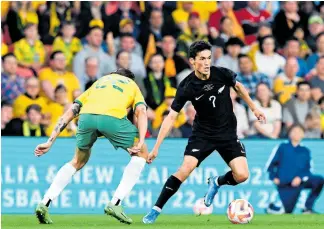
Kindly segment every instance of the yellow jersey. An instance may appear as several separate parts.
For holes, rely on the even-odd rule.
[[[42,42],[38,39],[33,46],[30,45],[24,37],[23,39],[22,39],[15,43],[14,48],[14,53],[18,61],[20,62],[29,64],[36,63],[44,64],[45,60],[45,49]]]
[[[95,82],[91,87],[77,98],[75,102],[81,105],[81,109],[80,114],[97,114],[111,116],[121,119],[127,116],[127,109],[131,107],[135,109],[137,105],[141,104],[145,104],[144,98],[139,88],[135,82],[127,77],[116,74],[111,74],[102,77]]]

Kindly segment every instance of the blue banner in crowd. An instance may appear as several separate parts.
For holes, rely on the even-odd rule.
[[[35,157],[33,151],[36,145],[46,140],[42,138],[24,138],[2,137],[2,165],[1,169],[2,195],[1,205],[3,213],[32,213],[36,205],[42,198],[59,168],[73,157],[75,146],[75,139],[58,139],[49,153],[39,158]],[[121,178],[124,167],[129,161],[129,155],[122,150],[115,151],[106,139],[99,139],[95,144],[91,157],[87,165],[73,177],[72,182],[52,204],[51,213],[58,213],[103,214],[103,208],[111,198]],[[263,213],[269,202],[277,200],[277,192],[273,184],[268,179],[268,175],[265,170],[265,165],[273,148],[283,141],[251,140],[243,141],[246,146],[250,172],[250,179],[243,184],[234,187],[230,186],[222,187],[214,202],[214,214],[225,214],[228,203],[232,200],[239,198],[247,199],[254,207],[256,213]],[[184,149],[187,143],[187,139],[169,139],[164,142],[161,148],[159,157],[151,165],[147,165],[138,183],[132,192],[123,202],[127,212],[133,214],[145,214],[156,200],[166,179],[177,170],[182,161]],[[223,174],[229,169],[219,155],[215,152],[197,168],[165,207],[164,213],[171,214],[191,214],[193,206],[196,200],[203,197],[207,188],[206,180],[212,175]],[[324,175],[324,157],[323,153],[324,141],[309,141],[303,143],[311,150],[314,163],[314,173]],[[298,202],[295,212],[299,213],[304,204],[308,191],[303,191]],[[323,193],[316,204],[315,210],[324,213],[324,198]],[[155,140],[147,140],[149,149],[151,150]]]

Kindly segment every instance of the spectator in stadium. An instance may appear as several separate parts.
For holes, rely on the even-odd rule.
[[[69,21],[70,22],[63,22],[62,24],[62,28],[61,30],[62,36],[57,36],[54,40],[53,46],[52,49],[54,51],[63,51],[64,54],[67,60],[67,69],[72,72],[72,65],[74,56],[82,49],[82,45],[80,39],[74,36],[74,35],[76,31],[75,25],[74,23]]]
[[[203,40],[208,41],[208,32],[207,27],[201,23],[200,16],[198,12],[192,12],[189,14],[188,23],[188,29],[181,33],[178,38],[177,45],[178,54],[184,57],[188,58],[188,56],[189,46],[195,41],[199,40]]]
[[[41,70],[39,74],[39,78],[41,82],[42,89],[41,91],[41,95],[46,97],[50,100],[54,100],[54,91],[56,87],[60,84],[64,85],[67,89],[68,93],[68,99],[71,103],[73,100],[73,91],[80,89],[80,84],[78,79],[73,73],[66,70],[66,59],[64,53],[61,51],[54,51],[50,56],[50,67],[45,68]],[[77,67],[82,68],[79,66],[84,66],[84,62]]]
[[[234,5],[234,1],[221,1],[220,3],[219,1],[219,6],[218,10],[211,14],[209,18],[208,25],[209,32],[212,33],[220,31],[220,24],[221,18],[225,16],[230,18],[233,23],[233,27],[234,35],[235,36],[239,38],[243,41],[244,41],[244,32],[233,10]]]
[[[99,70],[98,75],[101,76],[105,75],[116,70],[116,66],[114,58],[106,54],[103,50],[101,46],[103,39],[103,30],[99,27],[92,27],[89,32],[87,36],[88,44],[84,46],[84,47],[80,52],[75,55],[73,62],[73,71],[79,80],[80,84],[83,89],[87,80],[86,76],[84,63],[87,58],[91,56],[96,57],[99,61]]]
[[[99,66],[99,62],[97,58],[95,57],[89,57],[85,60],[86,76],[89,79],[86,82],[84,90],[86,90],[91,87],[94,82],[100,77],[98,74]],[[74,95],[73,97],[75,97]]]
[[[276,51],[275,40],[273,36],[272,37],[271,35],[260,38],[259,42],[260,46],[260,51],[257,51],[255,55],[255,61],[257,69],[260,73],[262,73],[266,75],[272,80],[273,80],[284,66],[286,61],[283,57],[275,52]]]
[[[57,2],[48,2],[47,5],[47,9],[43,12],[39,12],[38,10],[39,21],[40,19],[39,29],[39,33],[41,37],[44,44],[48,44],[49,45],[53,44],[55,38],[59,33],[62,27],[62,24],[69,21],[78,21],[77,19],[79,14],[80,13],[72,9],[72,2],[66,1],[59,1]]]
[[[252,99],[255,99],[256,89],[257,85],[262,82],[263,83],[267,84],[269,88],[271,84],[269,78],[265,75],[261,73],[253,71],[253,65],[252,61],[249,56],[248,56],[244,54],[240,54],[238,57],[239,66],[239,70],[237,74],[237,80],[244,85],[247,90],[248,90],[249,94]]]
[[[38,105],[37,104],[33,104],[31,105],[30,105],[26,108],[25,113],[26,118],[25,120],[18,118],[13,119],[7,124],[8,132],[6,132],[7,136],[16,136],[33,137],[37,137],[46,136],[44,129],[44,127],[41,123],[42,119],[42,115],[41,112],[42,108]]]
[[[54,101],[49,103],[47,109],[50,114],[50,120],[49,125],[45,130],[46,135],[49,137],[56,125],[59,119],[64,113],[72,104],[68,102],[67,95],[67,89],[66,87],[62,85],[58,85],[55,89],[54,96]],[[74,122],[70,122],[68,126],[60,133],[59,137],[70,137],[76,134],[76,126]]]
[[[236,73],[239,72],[239,64],[238,57],[241,51],[241,49],[244,45],[244,44],[240,39],[236,37],[232,37],[226,42],[225,46],[227,53],[227,54],[219,58],[216,63],[216,66],[228,68],[229,69]]]
[[[172,102],[173,102],[175,97],[176,91],[176,89],[170,87],[165,90],[165,98],[163,102],[155,109],[155,118],[152,123],[152,130],[153,136],[157,136],[159,130],[163,120],[165,112],[170,111]],[[176,121],[175,119],[174,128],[176,129],[180,128],[186,121],[186,116],[183,110],[181,110],[178,115]]]
[[[172,12],[172,16],[175,23],[181,30],[182,32],[186,30],[188,27],[188,22],[189,14],[192,12],[193,8],[193,2],[189,1],[185,1],[187,2],[182,2],[182,6]]]
[[[323,19],[318,15],[314,15],[310,17],[308,21],[308,26],[309,34],[306,38],[306,41],[308,45],[314,53],[318,51],[317,40],[318,35],[321,33],[323,33],[324,27]]]
[[[317,48],[315,52],[307,58],[307,61],[308,67],[311,71],[313,69],[318,61],[318,59],[322,56],[324,56],[324,32],[321,32],[316,38],[316,44]],[[311,77],[313,74],[315,73],[311,73]]]
[[[76,35],[77,37],[81,38],[85,37],[88,33],[89,31],[94,25],[89,22],[93,21],[97,22],[95,24],[100,27],[100,22],[101,20],[103,25],[102,28],[104,30],[104,34],[107,34],[110,29],[110,25],[111,21],[109,19],[108,15],[106,14],[105,5],[102,1],[89,1],[91,2],[82,1],[81,4],[81,11],[80,13],[77,21],[79,21],[79,26],[77,26],[77,30]]]
[[[135,39],[131,34],[127,33],[125,34],[121,34],[120,41],[120,46],[121,50],[128,52],[130,55],[131,60],[129,69],[133,72],[136,77],[139,78],[144,79],[146,75],[145,67],[142,56],[136,53],[135,44],[136,40]]]
[[[245,42],[248,46],[249,45],[256,41],[257,37],[258,28],[261,21],[262,22],[269,21],[269,20],[271,16],[266,10],[261,10],[260,7],[260,1],[248,1],[248,6],[242,9],[238,10],[235,14],[244,31],[245,37]]]
[[[267,36],[272,35],[272,29],[270,23],[266,22],[261,22],[259,25],[258,33],[257,36],[257,40],[249,46],[250,48],[247,54],[251,59],[253,63],[253,70],[255,71],[257,70],[255,58],[256,54],[256,52],[260,50],[260,46],[259,42],[261,37],[263,37]]]
[[[165,75],[164,70],[165,63],[163,58],[162,55],[158,54],[154,54],[151,58],[147,72],[147,76],[144,80],[144,84],[147,92],[147,95],[145,100],[148,106],[153,110],[154,110],[164,101],[165,97],[164,97],[166,89],[171,87],[171,83],[168,77]]]
[[[287,39],[284,50],[284,54],[286,58],[292,57],[297,59],[298,69],[296,75],[300,77],[305,77],[309,70],[308,71],[308,67],[306,61],[300,57],[301,47],[298,39],[294,37]]]
[[[126,34],[124,33],[133,34],[134,37],[134,23],[131,19],[125,18],[126,19],[122,19],[119,24],[119,28],[120,34]],[[134,53],[135,53],[142,57],[143,55],[143,51],[141,45],[135,39],[135,44]],[[117,54],[120,50],[121,52],[120,43],[120,36],[119,36],[115,38],[114,39],[115,50]]]
[[[24,82],[25,80],[18,75],[17,74],[17,67],[18,67],[16,58],[13,53],[9,53],[3,56],[2,57],[2,66],[3,70],[1,74],[1,101],[6,101],[10,103],[11,103],[21,94],[25,92],[24,86]]]
[[[270,88],[264,83],[260,83],[257,87],[255,104],[267,117],[267,123],[261,123],[256,119],[250,109],[249,112],[249,120],[251,124],[252,128],[253,137],[260,138],[267,138],[274,139],[278,139],[281,131],[282,119],[282,108],[279,102],[272,99],[271,92]]]
[[[34,77],[31,78],[27,79],[25,83],[25,93],[18,96],[14,102],[13,105],[14,118],[19,118],[25,120],[26,118],[26,108],[31,105],[34,104],[40,105],[44,112],[47,106],[47,99],[44,97],[40,96],[40,83],[38,79]]]
[[[293,36],[293,35],[298,27],[301,27],[305,31],[307,24],[307,17],[302,12],[298,11],[298,3],[295,1],[286,1],[284,2],[283,3],[283,9],[275,16],[273,24],[273,32],[274,36],[280,47],[284,46],[287,39]]]
[[[286,128],[288,129],[294,124],[302,125],[303,126],[305,122],[305,119],[309,111],[311,111],[314,105],[313,101],[311,99],[311,90],[310,85],[307,81],[302,81],[297,83],[297,89],[296,98],[292,97],[285,105],[283,111],[283,121],[285,125]]]
[[[324,180],[322,176],[318,175],[314,175],[311,171],[311,154],[308,148],[300,144],[304,136],[304,128],[300,125],[295,125],[290,128],[289,135],[289,142],[282,143],[274,148],[269,158],[266,166],[269,173],[269,178],[273,181],[277,188],[285,213],[292,213],[299,197],[300,193],[303,189],[312,189],[305,203],[305,209],[303,209],[303,213],[315,213],[313,210],[314,203],[319,196],[323,188]],[[269,207],[271,210],[271,205]]]
[[[22,1],[18,2],[10,2],[10,7],[7,15],[6,22],[9,26],[8,27],[11,40],[14,43],[24,38],[25,33],[24,28],[25,28],[27,24],[34,24],[38,25],[39,20],[37,14],[33,8],[32,6],[32,2],[30,1]]]
[[[306,117],[305,120],[305,126],[304,124],[305,130],[305,138],[312,139],[320,139],[321,137],[321,123],[320,116],[318,113],[314,112],[309,112]]]
[[[146,23],[142,23],[141,30],[139,35],[138,40],[141,45],[143,50],[144,60],[145,65],[147,65],[152,54],[156,53],[156,49],[157,47],[161,47],[162,37],[163,39],[163,34],[165,31],[166,27],[164,24],[163,16],[162,15],[162,11],[161,11],[157,9],[153,9],[150,13],[149,22],[148,26],[144,24]]]
[[[230,91],[230,95],[232,100],[234,113],[236,117],[237,121],[237,135],[239,139],[245,138],[249,133],[249,125],[246,110],[243,105],[239,104],[236,99],[237,99],[237,94],[233,88],[231,88]]]
[[[182,137],[182,133],[181,133],[180,129],[179,129],[174,126],[173,126],[171,130],[169,131],[168,136],[168,137],[173,138],[180,138]],[[157,138],[159,131],[159,129],[154,129],[152,132],[152,137],[153,137]],[[163,113],[162,118],[162,123],[163,121],[168,115],[170,111],[168,110],[167,110]]]
[[[310,84],[312,89],[311,94],[312,92],[312,97],[315,102],[319,100],[324,94],[324,56],[322,56],[318,59],[317,63],[316,68],[317,75],[313,77],[310,80]]]
[[[299,57],[303,59],[304,59],[309,55],[311,54],[311,50],[308,45],[306,41],[304,40],[305,34],[305,33],[303,29],[304,28],[298,27],[295,32],[294,34],[294,38],[295,37],[298,39],[300,48]]]
[[[284,72],[282,72],[278,75],[274,81],[274,85],[273,90],[278,100],[281,104],[285,104],[288,101],[295,95],[296,91],[297,83],[303,80],[302,79],[296,75],[298,70],[298,63],[296,58],[294,57],[288,57],[284,68]]]
[[[185,124],[184,124],[179,128],[182,134],[182,138],[189,138],[191,136],[192,132],[193,125],[196,113],[196,111],[194,107],[191,102],[188,102],[184,109],[185,109],[185,112],[187,120]]]
[[[2,136],[6,136],[9,130],[8,131],[7,125],[11,120],[13,117],[13,111],[12,104],[9,103],[4,101],[5,102],[1,102],[1,134]]]
[[[27,23],[24,29],[25,38],[20,39],[19,41],[15,43],[14,48],[14,53],[18,61],[18,64],[23,67],[30,68],[36,73],[43,65],[45,61],[45,50],[43,44],[39,39],[38,33],[37,24]]]
[[[115,37],[119,36],[120,32],[119,27],[120,22],[124,19],[131,19],[134,23],[134,34],[131,34],[136,38],[139,32],[139,26],[141,22],[139,17],[136,12],[132,9],[132,2],[130,1],[121,1],[119,2],[118,3],[118,10],[113,14],[109,17],[110,25],[110,31],[112,31]]]
[[[171,35],[165,35],[162,40],[161,50],[158,50],[160,54],[164,57],[165,63],[165,75],[170,79],[172,86],[176,88],[176,87],[179,83],[177,78],[178,74],[182,72],[187,69],[190,69],[189,63],[185,60],[186,59],[175,52],[176,46],[176,42],[175,38]]]

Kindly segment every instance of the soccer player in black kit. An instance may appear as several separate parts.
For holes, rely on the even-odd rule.
[[[163,207],[172,195],[176,193],[180,186],[195,168],[216,149],[231,170],[222,176],[210,177],[208,180],[209,187],[204,199],[205,205],[210,206],[220,186],[225,185],[236,185],[243,182],[248,179],[249,173],[246,157],[245,148],[239,140],[236,133],[237,123],[233,110],[232,102],[230,96],[230,87],[233,87],[240,96],[247,104],[259,121],[265,121],[265,117],[263,113],[257,109],[244,86],[240,83],[236,81],[236,74],[230,70],[225,68],[211,66],[211,46],[208,42],[202,41],[196,41],[190,46],[189,53],[189,58],[190,64],[194,66],[194,71],[183,80],[178,87],[175,99],[171,106],[171,111],[163,122],[155,145],[148,157],[149,164],[157,157],[159,148],[162,142],[172,127],[176,117],[187,101],[191,101],[196,111],[196,116],[194,121],[192,135],[189,139],[185,150],[183,163],[177,172],[170,176],[166,182],[155,205],[147,215],[143,219],[144,224],[150,224],[155,222]]]

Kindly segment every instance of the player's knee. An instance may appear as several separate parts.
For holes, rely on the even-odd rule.
[[[78,160],[79,159],[76,158],[72,159],[70,163],[72,164],[72,165],[77,171],[83,168],[83,167],[86,163],[86,162]]]
[[[241,183],[245,182],[249,177],[249,173],[247,169],[246,171],[244,170],[240,171],[239,171],[235,173],[234,172],[234,177],[236,181],[236,182]]]

